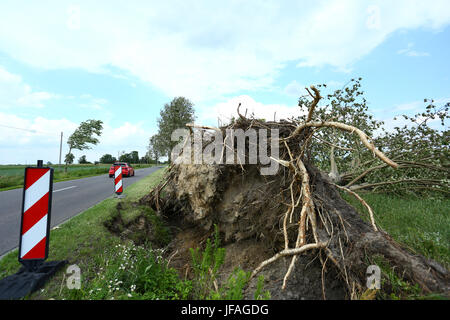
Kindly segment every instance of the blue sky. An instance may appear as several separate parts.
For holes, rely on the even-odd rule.
[[[145,153],[149,137],[157,131],[157,119],[162,106],[176,96],[185,96],[194,102],[198,123],[214,125],[233,116],[239,103],[262,118],[272,118],[276,110],[277,118],[300,114],[297,105],[298,96],[306,93],[303,88],[312,84],[327,83],[330,90],[340,88],[352,78],[361,77],[371,113],[391,127],[393,116],[404,113],[412,114],[424,107],[423,98],[433,98],[440,103],[450,101],[450,1],[380,1],[338,0],[332,1],[232,1],[227,3],[211,1],[174,1],[167,3],[144,1],[121,2],[117,1],[39,1],[1,1],[0,6],[0,163],[34,163],[38,159],[58,163],[60,131],[64,132],[63,155],[67,152],[66,140],[81,121],[94,118],[104,121],[105,128],[99,145],[90,150],[74,152],[77,160],[84,153],[91,162],[107,152],[117,157],[118,152],[138,150],[141,156]]]

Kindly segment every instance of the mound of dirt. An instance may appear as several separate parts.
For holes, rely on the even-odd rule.
[[[160,220],[150,208],[131,202],[119,202],[109,218],[104,221],[104,226],[113,234],[125,239],[132,240],[137,245],[144,245],[150,242],[153,248],[160,248],[166,246],[169,240],[169,231],[165,229]]]

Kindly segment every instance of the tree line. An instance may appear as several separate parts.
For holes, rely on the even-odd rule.
[[[139,157],[138,151],[124,152],[116,158],[110,154],[104,154],[99,160],[93,163],[102,163],[109,164],[118,161],[122,162],[135,163],[157,164],[161,162],[161,158],[167,157],[170,163],[170,152],[177,142],[171,141],[171,134],[175,129],[185,127],[186,123],[193,122],[195,118],[194,114],[193,103],[185,97],[176,97],[169,103],[165,104],[163,108],[160,112],[160,117],[158,120],[158,133],[150,137],[145,156]],[[65,155],[65,168],[67,171],[67,166],[74,163],[75,157],[72,151],[77,150],[81,151],[90,149],[99,143],[99,137],[101,136],[103,128],[103,121],[90,119],[81,123],[77,129],[69,137],[67,143],[70,151]],[[77,161],[81,164],[87,164],[92,163],[87,160],[84,154]]]

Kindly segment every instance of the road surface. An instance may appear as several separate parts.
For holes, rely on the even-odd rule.
[[[112,179],[106,173],[105,175],[97,176],[74,180],[54,183],[53,188],[51,220],[51,228],[60,224],[70,218],[113,195],[114,188]],[[19,241],[21,208],[22,204],[23,188],[4,191],[0,192],[0,257],[14,248],[18,247]],[[125,188],[135,182],[154,172],[161,167],[149,167],[151,168],[137,169],[134,177],[125,177],[123,181]]]

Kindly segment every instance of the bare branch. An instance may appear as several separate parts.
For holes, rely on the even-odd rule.
[[[327,243],[326,243],[320,242],[322,243],[317,243],[307,244],[299,248],[290,249],[281,251],[279,252],[271,258],[264,261],[253,271],[251,276],[250,279],[251,279],[257,274],[266,266],[276,261],[280,258],[286,256],[298,255],[299,254],[305,251],[318,248],[323,248],[327,246]]]
[[[307,87],[306,89],[313,99],[313,101],[309,109],[309,110],[306,122],[307,122],[311,121],[314,110],[321,98],[319,90],[312,85],[309,87],[314,91],[314,95],[313,96]]]
[[[345,187],[334,184],[337,188],[341,189],[351,194],[359,200],[367,209],[368,210],[371,222],[374,229],[374,231],[378,231],[378,230],[375,223],[373,212],[371,208],[363,198],[362,198],[356,193]]]
[[[402,180],[390,181],[386,181],[377,183],[367,184],[355,186],[352,187],[351,190],[356,191],[356,190],[365,189],[373,187],[385,185],[389,185],[403,183],[425,183],[430,184],[441,185],[442,181],[441,180],[431,179],[400,179]]]
[[[364,145],[370,150],[379,158],[393,168],[397,168],[398,164],[392,161],[374,146],[373,143],[369,142],[366,134],[362,131],[356,127],[337,122],[331,122],[309,122],[299,125],[294,132],[289,137],[281,140],[288,140],[299,134],[302,130],[308,127],[315,127],[319,128],[324,127],[329,127],[336,128],[352,133],[357,133]]]
[[[199,129],[206,130],[214,130],[218,132],[222,132],[221,129],[214,127],[209,126],[197,125],[193,123],[188,123],[187,122],[186,127]]]

